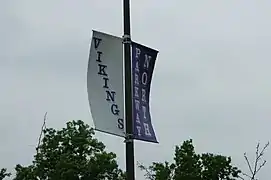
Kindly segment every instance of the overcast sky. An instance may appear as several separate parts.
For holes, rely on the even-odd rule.
[[[159,50],[159,53],[153,77],[151,93],[151,111],[153,124],[160,144],[136,142],[136,160],[148,165],[153,161],[171,160],[175,146],[192,137],[198,153],[207,152],[219,153],[233,157],[234,163],[243,169],[247,168],[242,154],[246,151],[253,158],[257,142],[266,143],[271,137],[270,125],[271,111],[271,60],[271,30],[270,13],[271,0],[201,0],[195,1],[173,0],[134,0],[131,5],[132,31],[133,40]],[[12,168],[18,163],[26,165],[31,163],[43,119],[44,112],[48,111],[47,127],[62,128],[68,120],[81,119],[91,125],[93,124],[89,109],[86,87],[86,75],[91,34],[93,29],[120,36],[122,35],[122,0],[48,0],[44,1],[30,0],[0,0],[0,106],[1,110],[0,115],[0,167]],[[107,149],[116,153],[121,167],[125,168],[123,139],[98,132],[96,137],[107,145]],[[259,180],[271,179],[267,171],[271,169],[271,148],[265,156],[269,162],[260,173]],[[137,179],[144,180],[141,172],[137,171]]]

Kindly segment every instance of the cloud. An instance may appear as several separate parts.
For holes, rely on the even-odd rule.
[[[269,140],[270,112],[271,107],[270,100],[271,84],[269,79],[270,55],[269,50],[271,25],[269,20],[270,12],[270,1],[191,1],[132,1],[132,38],[136,41],[159,50],[158,58],[152,83],[151,100],[152,119],[160,144],[156,145],[140,142],[136,142],[136,159],[147,164],[157,160],[167,160],[171,158],[174,146],[189,138],[193,138],[198,152],[215,152],[233,156],[235,162],[243,168],[247,168],[242,157],[244,151],[252,152],[258,140],[262,142]],[[1,110],[0,139],[3,145],[0,152],[0,167],[12,168],[16,163],[30,164],[44,113],[48,111],[48,125],[57,128],[63,127],[67,120],[76,119],[82,119],[87,123],[92,124],[86,93],[86,72],[91,34],[92,28],[118,36],[122,36],[122,1],[49,1],[39,2],[32,0],[23,1],[13,0],[0,2],[1,21],[0,38],[0,80],[1,84],[0,103]],[[109,150],[117,153],[120,165],[124,168],[124,147],[114,145],[123,143],[122,139],[103,134],[97,132],[97,137],[105,142]],[[260,179],[268,179],[269,162],[261,173]],[[142,173],[137,172],[138,177],[142,178]],[[269,151],[265,158],[270,159]]]

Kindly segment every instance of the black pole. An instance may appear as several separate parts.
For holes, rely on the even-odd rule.
[[[124,53],[125,75],[125,111],[126,133],[126,166],[127,180],[135,180],[135,176],[134,157],[134,148],[133,133],[132,112],[132,91],[131,60],[131,49],[130,42],[131,44],[130,21],[130,0],[123,0],[123,4],[124,36]]]

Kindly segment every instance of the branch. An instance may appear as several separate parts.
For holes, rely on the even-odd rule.
[[[256,176],[261,169],[266,163],[268,161],[264,160],[263,162],[259,161],[261,160],[263,156],[265,151],[269,145],[269,141],[267,144],[266,143],[262,150],[260,150],[260,143],[257,144],[256,149],[256,153],[255,160],[253,168],[252,167],[250,162],[249,161],[247,155],[246,157],[246,153],[244,153],[244,157],[247,163],[249,170],[251,174],[252,175],[245,174],[247,173],[242,173],[244,177],[245,176],[247,177],[251,180],[255,180]],[[243,179],[245,178],[241,177],[239,178],[245,180]]]
[[[251,179],[252,177],[249,175],[245,173],[242,173],[242,175],[247,177]],[[242,177],[238,177],[240,178],[244,180],[246,180]]]
[[[251,173],[253,174],[252,168],[247,156],[246,157],[246,153],[244,153],[244,157],[246,161],[248,166]]]
[[[144,166],[144,165],[137,161],[137,165],[140,170],[144,170],[146,172],[145,177],[150,178],[148,179],[153,180],[153,176],[151,172],[152,171],[147,170],[149,169]]]
[[[255,163],[254,176],[255,176],[266,163],[268,161],[264,160],[260,165],[259,168],[257,168],[259,161],[264,154],[264,152],[269,145],[269,141],[263,148],[260,153],[258,153],[259,151],[258,152],[259,147],[257,145],[257,151]]]
[[[43,132],[44,129],[46,129],[46,125],[47,115],[47,111],[44,116],[43,123],[42,128],[41,126],[41,131],[39,137],[37,148],[36,149],[38,154],[38,150],[41,143],[41,139]]]

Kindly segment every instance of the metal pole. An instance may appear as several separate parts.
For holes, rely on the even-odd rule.
[[[123,0],[123,9],[124,31],[124,53],[125,75],[125,111],[126,133],[126,166],[127,180],[135,180],[135,176],[134,157],[134,148],[133,133],[132,112],[132,86],[131,65],[131,49],[130,42],[131,44],[130,29],[130,0]]]

